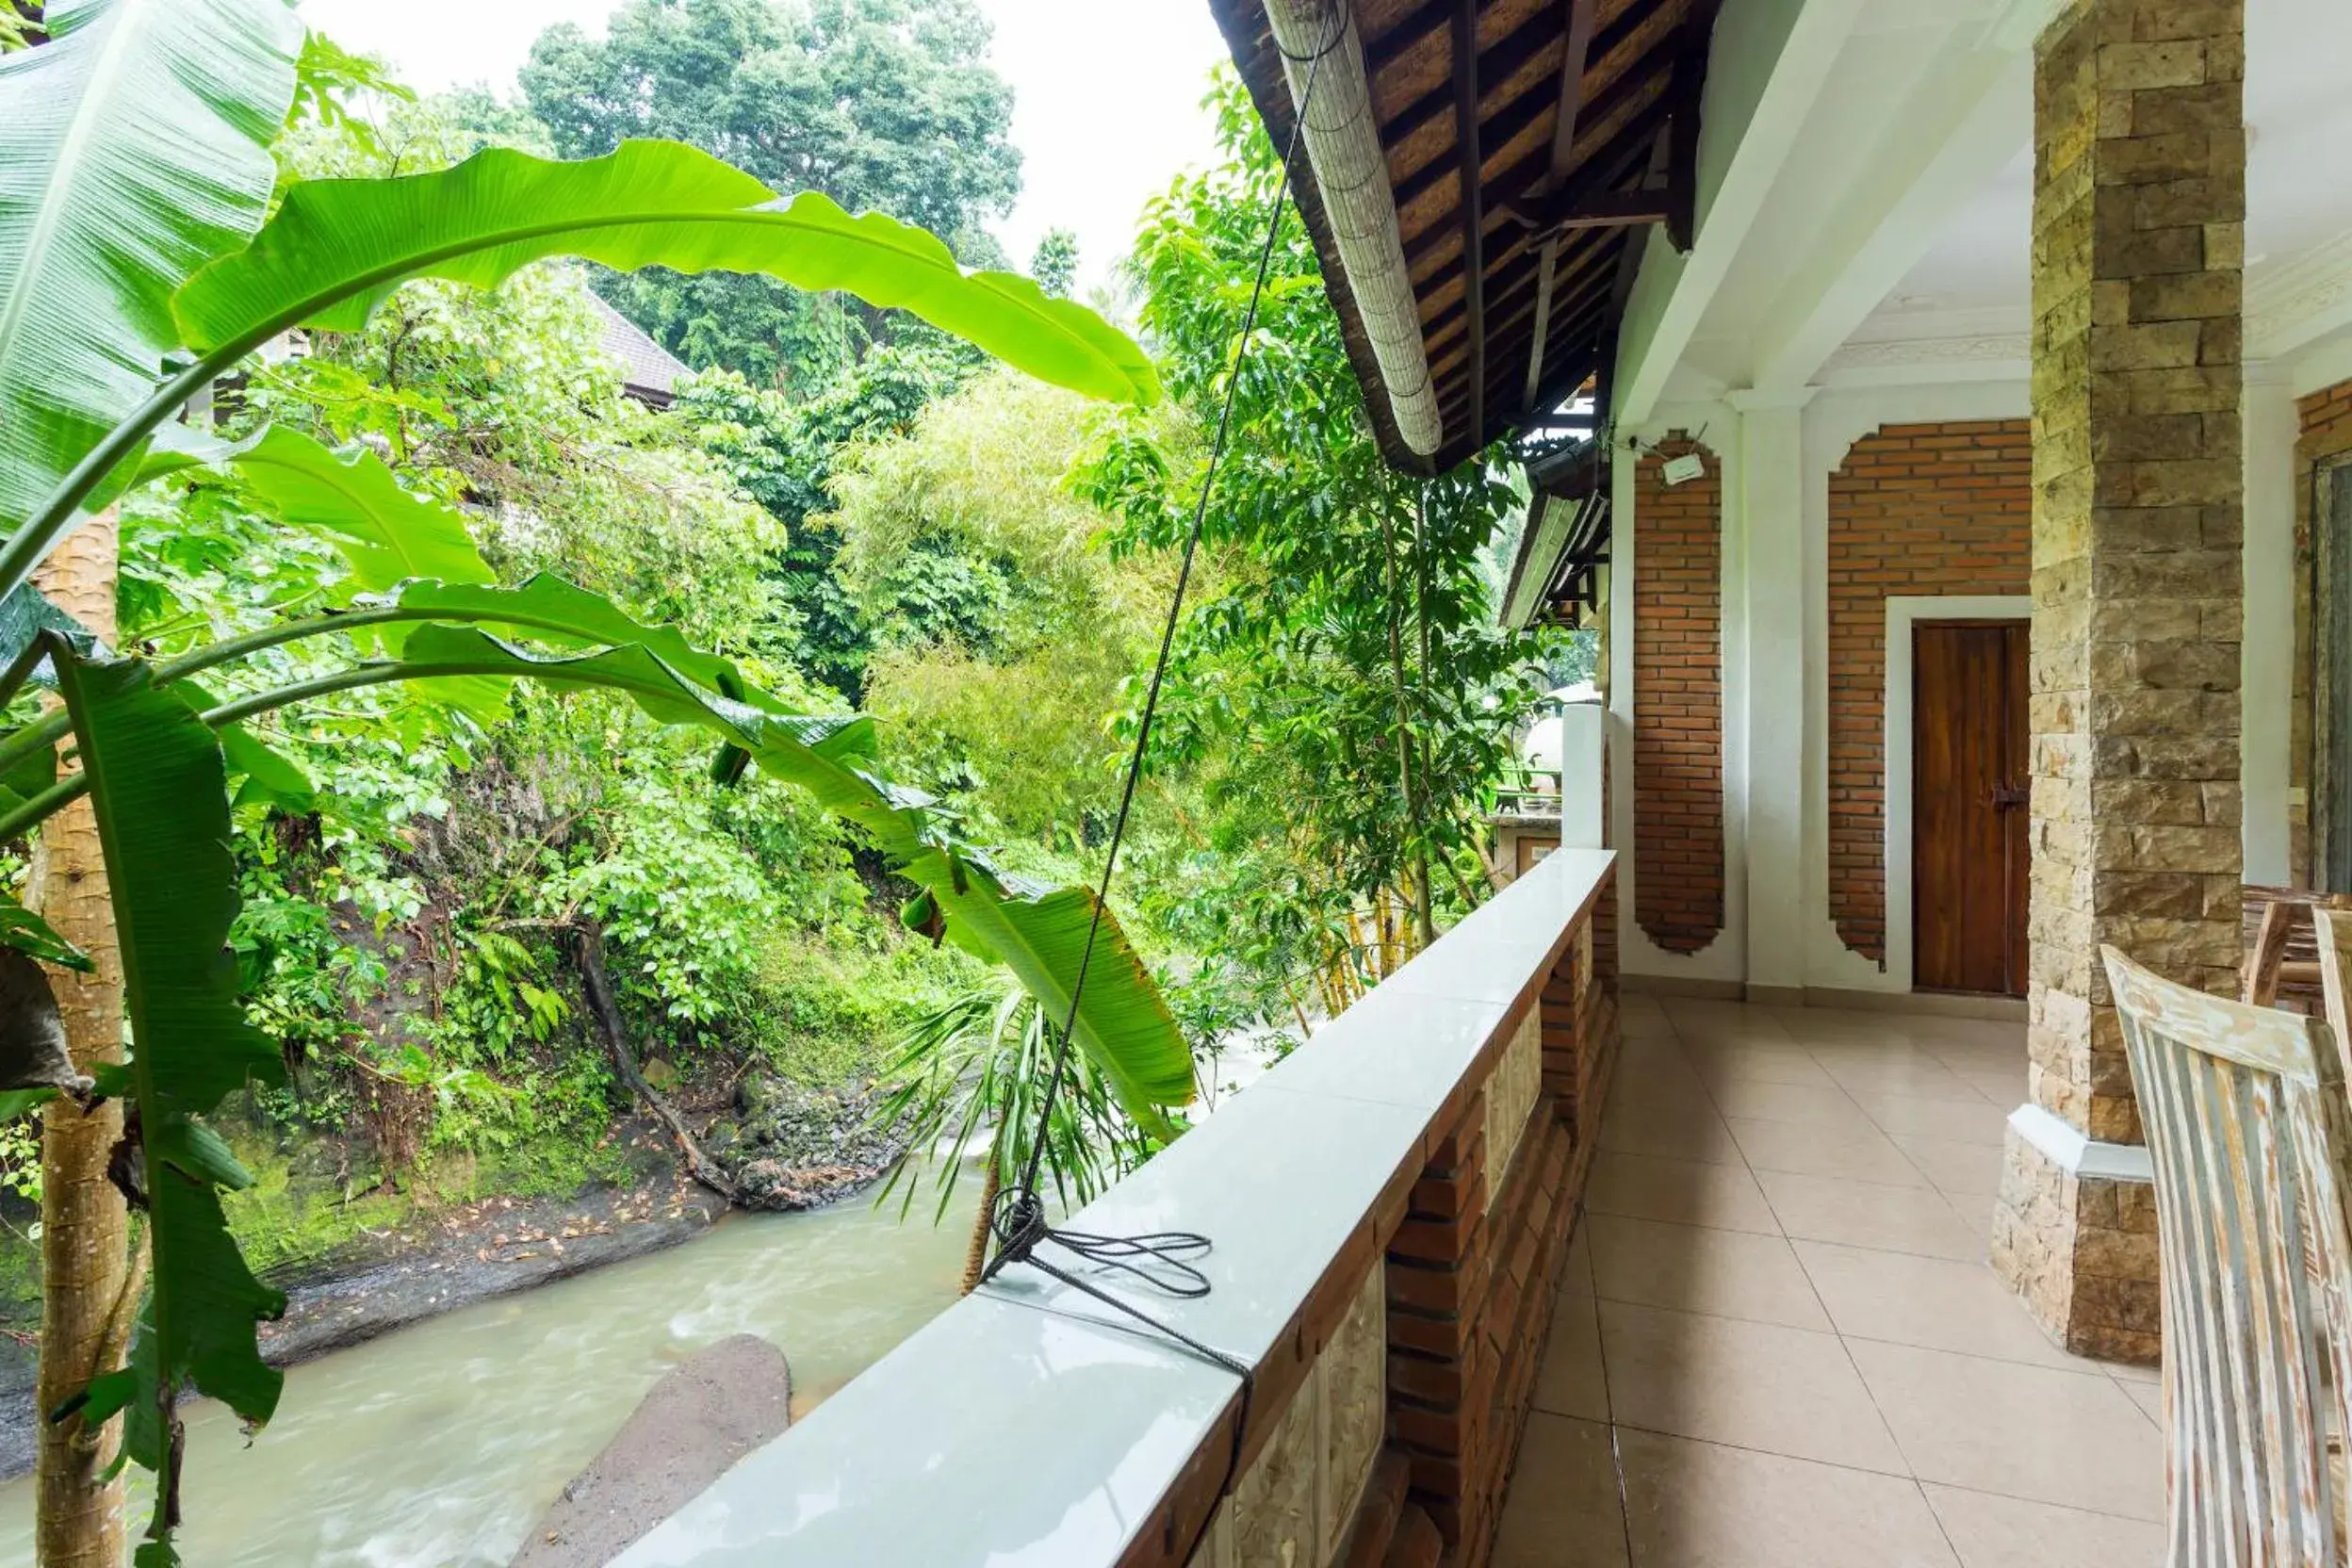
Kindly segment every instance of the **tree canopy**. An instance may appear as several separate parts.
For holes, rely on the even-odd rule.
[[[879,210],[944,237],[966,265],[998,267],[1005,262],[983,224],[1008,212],[1020,189],[1021,156],[1009,140],[1012,90],[984,60],[990,28],[972,0],[626,0],[598,41],[572,23],[550,27],[536,42],[520,77],[531,106],[564,156],[605,154],[628,137],[663,137],[701,146],[784,194],[819,190],[851,211]],[[762,279],[655,273],[601,284],[612,301],[692,367],[731,368],[758,384],[822,388],[880,327],[879,319]]]

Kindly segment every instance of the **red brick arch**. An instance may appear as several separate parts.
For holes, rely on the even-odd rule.
[[[1722,700],[1722,607],[1721,468],[1714,455],[1679,431],[1641,456],[1636,468],[1633,567],[1633,801],[1636,921],[1651,940],[1665,951],[1691,954],[1707,948],[1723,929],[1725,896]],[[1669,488],[1661,472],[1667,460],[1694,451],[1706,462],[1705,476]]]
[[[2031,435],[2027,419],[1886,425],[1856,441],[1829,481],[1827,557],[1828,657],[1829,906],[1835,927],[1848,948],[1883,964],[1886,951],[1885,780],[1886,605],[1888,596],[2021,596],[2029,592],[2031,566]]]

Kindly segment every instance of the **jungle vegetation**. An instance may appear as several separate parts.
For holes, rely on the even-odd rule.
[[[1125,266],[1126,331],[1068,299],[1077,257],[1060,230],[1015,274],[981,226],[1018,192],[1009,101],[970,0],[627,0],[602,42],[560,26],[539,41],[515,103],[477,91],[421,101],[270,0],[58,0],[39,16],[0,5],[0,184],[42,194],[0,219],[0,1002],[12,1024],[0,1154],[20,1254],[101,1261],[89,1283],[41,1292],[43,1561],[121,1561],[117,1450],[163,1477],[138,1560],[172,1562],[179,1396],[191,1387],[263,1422],[279,1392],[253,1340],[279,1296],[258,1277],[400,1212],[629,1178],[621,1123],[662,1080],[682,1101],[755,1069],[873,1102],[877,1116],[989,1154],[988,1181],[1023,1155],[1184,533],[1207,475],[1206,428],[1234,377],[1234,417],[1121,878],[1078,1016],[1076,1092],[1046,1134],[1054,1176],[1080,1197],[1175,1135],[1220,1052],[1286,1049],[1485,896],[1481,821],[1556,652],[1493,629],[1490,545],[1515,499],[1486,466],[1413,479],[1379,459],[1303,229],[1238,84],[1215,83],[1225,158],[1154,202]],[[665,409],[634,402],[603,355],[592,293],[618,307],[694,368]],[[1239,308],[1277,210],[1273,286],[1245,353]]]

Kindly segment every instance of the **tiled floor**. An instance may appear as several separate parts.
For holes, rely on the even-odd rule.
[[[1984,1263],[2006,1113],[2025,1097],[2023,1025],[1925,1016],[1769,1008],[1633,997],[1625,1007],[1626,1039],[1575,1248],[1500,1533],[1495,1568],[2158,1568],[2164,1559],[2163,1460],[2154,1374],[2072,1358],[2052,1346]]]

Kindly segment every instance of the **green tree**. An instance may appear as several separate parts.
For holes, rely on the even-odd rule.
[[[843,585],[837,563],[841,542],[833,523],[832,473],[842,452],[858,441],[906,432],[928,401],[958,385],[974,367],[969,352],[924,338],[874,351],[838,384],[806,401],[794,402],[776,392],[755,387],[732,371],[711,371],[681,384],[676,405],[704,448],[723,460],[738,484],[784,528],[787,542],[766,564],[779,603],[774,632],[779,657],[789,657],[804,675],[855,704],[862,702],[877,633],[872,601],[861,602]],[[974,583],[933,580],[918,595],[928,610],[969,619]]]
[[[990,370],[925,407],[908,431],[874,433],[841,451],[827,482],[840,506],[828,520],[841,541],[836,563],[842,586],[880,632],[869,660],[864,705],[886,721],[914,776],[1015,837],[1070,851],[1091,841],[1117,806],[1122,748],[1112,729],[1133,678],[1149,664],[1175,571],[1172,556],[1148,551],[1115,556],[1105,546],[1114,520],[1070,490],[1070,467],[1087,449],[1094,420],[1084,400],[1013,373]],[[936,613],[929,588],[949,578],[996,584],[996,593],[966,618]],[[1171,449],[1184,445],[1182,421],[1159,434]]]
[[[1056,226],[1048,230],[1036,248],[1029,270],[1030,274],[1049,295],[1069,298],[1074,289],[1078,262],[1078,241],[1074,231]]]
[[[1092,316],[1009,275],[966,276],[934,237],[874,214],[854,220],[814,192],[782,206],[760,181],[677,142],[632,141],[603,159],[557,164],[500,149],[403,180],[296,180],[274,204],[271,142],[295,99],[300,33],[276,0],[213,0],[173,8],[63,0],[46,12],[53,41],[0,63],[0,184],[35,194],[1,214],[0,433],[0,603],[10,607],[0,705],[53,680],[60,710],[19,714],[0,737],[0,842],[17,839],[88,800],[120,941],[128,1060],[74,1063],[21,1049],[8,1065],[15,1107],[65,1094],[132,1105],[139,1157],[118,1161],[126,1196],[143,1211],[150,1281],[123,1365],[100,1365],[56,1416],[95,1436],[121,1415],[123,1453],[160,1476],[140,1568],[169,1568],[180,1505],[178,1399],[192,1388],[258,1424],[273,1412],[282,1380],[259,1361],[253,1330],[282,1300],[255,1279],[226,1227],[221,1197],[250,1179],[206,1119],[227,1094],[283,1073],[281,1051],[245,1015],[228,949],[240,912],[230,793],[296,798],[308,782],[253,730],[289,708],[402,683],[477,702],[514,680],[624,694],[656,722],[697,727],[722,741],[721,778],[751,767],[807,791],[920,888],[909,922],[1005,963],[1044,1007],[1068,1004],[1093,899],[1005,876],[922,799],[880,778],[868,721],[794,713],[730,661],[551,575],[500,585],[458,510],[402,483],[370,445],[336,451],[288,427],[262,427],[233,442],[173,416],[287,332],[359,333],[407,280],[493,287],[534,261],[570,253],[617,268],[761,269],[791,282],[840,280],[880,308],[916,300],[934,321],[1058,384],[1149,401],[1157,379],[1131,343]],[[243,507],[334,547],[346,574],[270,625],[170,659],[112,656],[28,585],[36,568],[124,491],[201,469],[234,474]],[[1164,1002],[1108,920],[1106,963],[1094,971],[1074,1032],[1141,1126],[1172,1133],[1162,1109],[1190,1098],[1190,1065]],[[22,1009],[0,1035],[16,1048],[48,1036],[24,957],[88,967],[34,912],[5,902],[0,923]],[[103,1513],[91,1474],[79,1489],[43,1494],[42,1512]],[[295,652],[325,658],[329,670],[282,680]]]
[[[1529,662],[1533,642],[1494,629],[1481,553],[1516,498],[1483,458],[1429,479],[1396,471],[1378,452],[1305,225],[1284,200],[1254,335],[1237,336],[1282,172],[1241,85],[1228,71],[1216,88],[1225,162],[1177,183],[1148,212],[1131,266],[1145,329],[1164,351],[1163,369],[1179,400],[1212,421],[1233,378],[1233,427],[1205,521],[1204,544],[1225,553],[1227,585],[1186,615],[1153,746],[1156,767],[1192,770],[1217,811],[1200,834],[1219,853],[1204,877],[1169,890],[1169,916],[1197,950],[1241,959],[1254,972],[1271,1013],[1291,981],[1316,974],[1333,1008],[1429,936],[1441,905],[1476,899],[1483,814],[1540,688]],[[1124,516],[1123,547],[1166,549],[1183,542],[1203,478],[1204,454],[1174,452],[1135,422],[1108,437],[1079,483],[1089,499]],[[1410,908],[1418,933],[1399,940],[1400,911]]]
[[[1012,90],[984,61],[989,29],[972,0],[823,0],[787,7],[771,0],[629,0],[614,12],[602,41],[567,23],[542,34],[521,76],[530,102],[564,156],[600,155],[629,137],[662,137],[700,146],[783,192],[822,191],[851,210],[880,209],[947,237],[967,264],[1003,265],[982,224],[1007,212],[1020,188],[1020,155],[1008,141]],[[826,384],[870,338],[889,335],[879,318],[764,280],[658,273],[607,283],[612,302],[694,368],[730,368],[756,384],[811,391]]]

